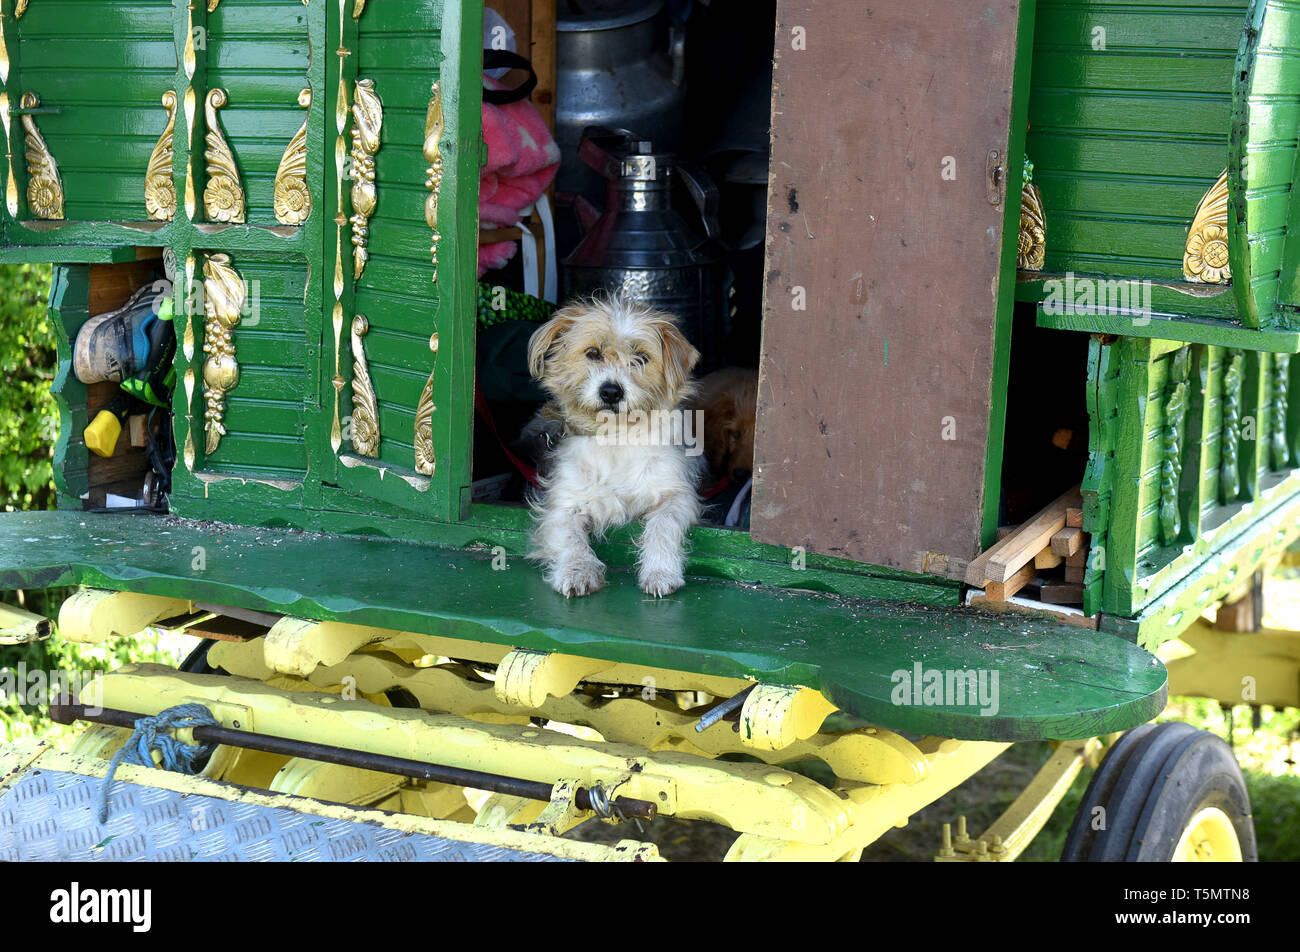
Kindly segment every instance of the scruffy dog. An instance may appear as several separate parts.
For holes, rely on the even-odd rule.
[[[742,485],[751,478],[753,468],[758,376],[757,370],[728,367],[710,374],[700,381],[694,404],[703,414],[704,436],[703,445],[710,471],[715,478],[727,478],[737,485]]]
[[[698,456],[689,455],[683,439],[666,439],[663,421],[674,417],[694,392],[690,374],[700,355],[677,328],[674,316],[650,309],[621,294],[570,302],[532,336],[529,347],[530,371],[553,398],[552,410],[563,418],[564,436],[554,447],[540,500],[534,504],[535,521],[529,557],[543,564],[546,582],[565,597],[589,595],[603,586],[605,567],[592,550],[588,537],[634,521],[645,521],[639,540],[639,588],[656,598],[670,594],[684,585],[685,535],[700,514]]]

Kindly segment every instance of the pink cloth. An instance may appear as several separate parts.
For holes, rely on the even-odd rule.
[[[479,198],[479,216],[482,225],[492,227],[511,227],[519,222],[522,210],[536,201],[544,192],[554,178],[560,161],[560,150],[537,109],[527,99],[503,105],[484,104],[482,110],[483,135],[488,149],[487,162],[481,174]],[[478,274],[480,279],[488,269],[501,267],[514,256],[516,242],[499,242],[479,247]],[[485,75],[484,86],[491,89],[507,88]]]

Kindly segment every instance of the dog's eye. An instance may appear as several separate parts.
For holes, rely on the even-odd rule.
[[[601,357],[601,351],[595,347],[591,347],[586,352],[586,357],[591,360],[599,360]]]
[[[643,352],[637,352],[634,356],[634,360],[638,366],[645,366],[650,360],[650,356]]]

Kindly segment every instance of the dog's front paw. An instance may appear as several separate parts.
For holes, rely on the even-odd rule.
[[[676,591],[684,585],[684,578],[680,570],[654,569],[641,571],[639,575],[639,586],[642,591],[649,595],[656,597],[663,597]]]
[[[599,590],[604,584],[604,565],[598,561],[573,563],[558,567],[554,571],[552,577],[552,587],[567,598],[584,596]]]

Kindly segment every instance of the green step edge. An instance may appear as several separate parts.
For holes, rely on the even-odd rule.
[[[583,599],[563,599],[546,585],[536,567],[517,559],[494,571],[492,552],[443,549],[381,540],[195,523],[175,517],[44,512],[0,515],[0,589],[80,584],[518,647],[821,690],[840,708],[883,727],[962,739],[1011,741],[1082,738],[1130,728],[1159,714],[1167,697],[1166,671],[1155,657],[1117,635],[968,609],[941,609],[690,578],[682,590],[662,600],[643,595],[629,570],[610,570],[606,588]],[[912,672],[918,662],[928,671],[983,671],[998,675],[996,712],[980,714],[978,706],[894,704],[895,672]]]

